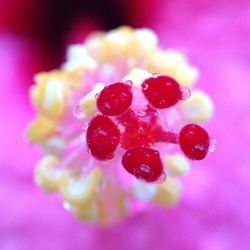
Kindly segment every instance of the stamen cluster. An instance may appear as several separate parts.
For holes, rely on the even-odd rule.
[[[157,35],[149,29],[133,29],[129,27],[121,27],[107,32],[96,32],[91,34],[83,44],[69,46],[66,58],[60,69],[40,73],[35,76],[35,83],[30,90],[30,99],[36,115],[27,130],[27,136],[30,142],[37,145],[42,150],[42,158],[37,162],[34,177],[36,184],[47,193],[59,192],[65,209],[71,211],[77,219],[102,224],[113,223],[137,211],[146,209],[148,204],[155,204],[166,207],[176,204],[181,197],[181,182],[179,177],[189,172],[192,160],[200,160],[206,157],[208,151],[213,151],[215,143],[199,124],[209,120],[213,114],[213,104],[208,95],[200,90],[196,89],[194,84],[198,76],[198,70],[190,64],[185,55],[175,50],[159,48]]]

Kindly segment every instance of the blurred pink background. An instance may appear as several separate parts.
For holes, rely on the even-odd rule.
[[[111,250],[115,249],[128,250],[174,249],[193,250],[250,250],[250,159],[249,155],[250,143],[250,2],[245,0],[217,0],[213,1],[191,0],[124,0],[120,1],[110,0],[101,1],[17,0],[0,0],[0,133],[0,250],[82,249]],[[184,196],[178,207],[169,210],[157,209],[138,214],[112,227],[105,229],[87,225],[75,221],[70,213],[65,212],[57,196],[46,196],[36,187],[32,179],[35,160],[40,156],[37,150],[25,141],[24,132],[25,128],[34,115],[28,101],[27,91],[33,80],[32,78],[36,71],[47,70],[58,67],[63,58],[65,46],[70,42],[80,42],[89,31],[96,29],[108,29],[113,28],[126,23],[135,27],[148,27],[153,29],[159,34],[161,47],[176,48],[186,53],[192,63],[200,69],[201,76],[197,85],[211,96],[215,104],[216,110],[214,119],[205,125],[218,142],[217,150],[205,160],[195,164],[190,175],[184,178]]]

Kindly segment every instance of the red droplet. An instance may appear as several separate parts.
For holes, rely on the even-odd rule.
[[[118,145],[120,141],[120,132],[118,128],[115,124],[111,119],[107,117],[102,115],[98,115],[92,119],[88,127],[87,132],[86,138],[88,147],[93,156],[100,160],[107,160],[113,158],[113,154]]]
[[[134,110],[129,109],[129,110],[117,118],[118,120],[124,128],[124,130],[121,136],[121,146],[126,149],[137,147],[148,147],[153,145],[158,139],[162,130],[160,125],[157,111],[153,108],[147,105],[146,107]]]
[[[181,89],[178,83],[173,79],[167,76],[163,76],[151,77],[149,78],[144,81],[141,86],[142,87],[142,91],[144,95],[151,105],[159,109],[168,108],[176,104],[182,97]]]
[[[118,82],[105,87],[100,93],[97,99],[97,106],[100,112],[105,115],[111,116],[115,116],[119,115],[123,113],[130,107],[132,100],[133,97],[131,88],[132,87],[127,84],[123,84],[125,83]]]
[[[182,150],[185,154],[185,155],[191,159],[200,160],[204,159],[208,152],[209,146],[209,136],[207,132],[201,127],[195,124],[188,124],[181,129],[179,136],[179,143]]]
[[[159,152],[150,148],[146,147],[138,147],[136,148],[130,149],[123,155],[122,162],[123,165],[126,170],[137,178],[141,180],[143,180],[147,182],[154,182],[158,180],[162,174],[163,172],[163,167],[159,154]]]

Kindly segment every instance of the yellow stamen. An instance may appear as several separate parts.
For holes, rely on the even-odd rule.
[[[30,142],[35,143],[40,143],[46,140],[51,134],[52,136],[55,126],[55,125],[53,121],[43,116],[40,116],[31,122],[27,130],[27,136]]]

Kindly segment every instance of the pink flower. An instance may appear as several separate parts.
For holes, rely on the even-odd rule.
[[[1,101],[0,116],[5,118],[1,119],[0,134],[1,147],[0,160],[0,209],[1,213],[0,236],[0,248],[9,249],[136,249],[249,249],[249,218],[250,204],[247,197],[250,190],[249,177],[250,173],[248,150],[250,141],[249,99],[249,32],[250,23],[248,1],[167,1],[147,1],[148,9],[140,8],[134,16],[138,18],[137,24],[152,27],[158,32],[161,44],[181,49],[185,48],[192,61],[201,71],[201,77],[198,86],[207,91],[214,101],[216,109],[215,117],[207,126],[218,141],[217,151],[199,165],[193,167],[191,174],[183,179],[184,185],[184,194],[180,205],[176,208],[169,210],[154,209],[134,216],[119,224],[107,229],[93,228],[77,222],[59,205],[58,197],[44,195],[33,185],[33,164],[38,153],[24,141],[22,131],[33,116],[27,102],[27,84],[36,70],[23,61],[28,57],[31,62],[37,61],[30,55],[35,53],[24,49],[23,43],[16,39],[6,40],[2,38],[0,44],[1,56],[0,61]],[[144,13],[145,19],[140,19],[140,13]]]

